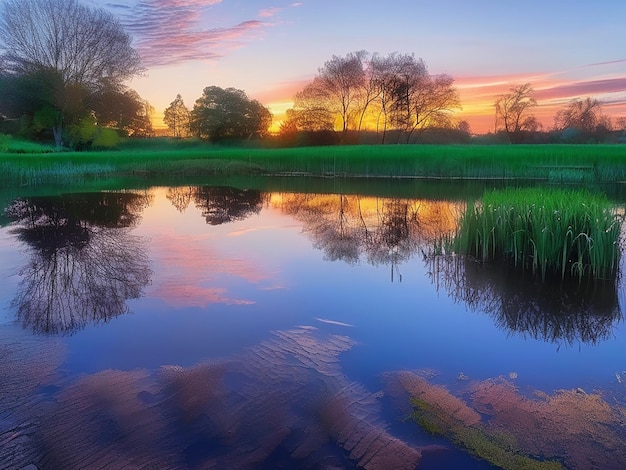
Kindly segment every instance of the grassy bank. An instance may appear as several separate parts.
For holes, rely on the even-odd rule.
[[[595,279],[610,279],[616,275],[620,253],[620,237],[622,217],[616,214],[612,203],[603,195],[581,190],[567,190],[551,188],[500,189],[487,192],[479,203],[470,203],[461,218],[457,232],[450,248],[458,253],[472,256],[484,262],[509,262],[522,271],[530,272],[545,280],[547,276],[564,278],[590,276]]]
[[[456,146],[400,145],[372,146],[343,146],[276,149],[223,148],[197,143],[151,144],[147,141],[114,151],[39,153],[0,153],[0,171],[5,179],[17,180],[22,184],[34,184],[55,179],[71,179],[77,177],[98,177],[124,174],[189,176],[213,174],[302,174],[319,176],[458,178],[488,178],[507,179],[534,178],[548,181],[572,183],[589,182],[613,182],[626,180],[626,145],[600,145]]]

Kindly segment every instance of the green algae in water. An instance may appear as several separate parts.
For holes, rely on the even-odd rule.
[[[536,459],[520,451],[514,436],[503,433],[490,433],[478,427],[472,426],[465,426],[458,420],[441,409],[436,404],[432,404],[420,399],[412,399],[411,402],[414,408],[411,418],[424,429],[432,434],[440,435],[449,439],[457,445],[466,449],[473,455],[504,469],[517,470],[555,470],[564,468],[558,461],[548,461]]]

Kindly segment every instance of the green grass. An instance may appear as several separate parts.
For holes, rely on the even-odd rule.
[[[458,253],[475,257],[484,262],[502,261],[511,263],[521,271],[529,271],[545,280],[547,276],[557,276],[561,278],[590,276],[595,279],[610,279],[616,275],[620,253],[620,233],[622,218],[616,214],[613,204],[603,195],[583,190],[571,190],[551,188],[527,188],[488,191],[479,202],[470,202],[460,220],[456,235],[447,248]]]
[[[54,147],[47,145],[35,142],[18,139],[6,134],[0,134],[0,155],[8,153],[9,154],[32,154],[49,153],[54,151]]]
[[[563,183],[626,181],[626,145],[542,145],[500,146],[464,145],[453,146],[411,145],[340,146],[275,149],[212,146],[196,140],[147,139],[128,142],[117,151],[39,153],[45,146],[29,152],[24,148],[22,153],[0,152],[0,168],[6,178],[39,183],[41,179],[60,178],[72,178],[78,175],[107,177],[113,174],[168,174],[191,175],[220,174],[280,174],[329,176],[495,179],[535,179]]]

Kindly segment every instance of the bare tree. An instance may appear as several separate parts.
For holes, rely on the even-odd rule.
[[[586,141],[590,139],[598,140],[612,128],[611,120],[608,116],[602,113],[602,105],[600,101],[588,97],[585,99],[579,99],[571,101],[565,108],[557,112],[554,119],[556,129],[563,131],[568,131],[574,135],[568,136],[568,140],[575,140]]]
[[[415,133],[434,126],[451,126],[451,110],[460,107],[459,96],[449,75],[429,75],[423,60],[415,58],[413,54],[401,54],[393,53],[385,57],[359,50],[344,57],[334,56],[320,68],[318,76],[295,96],[293,112],[284,126],[286,132],[297,130],[315,130],[340,128],[345,142],[348,130],[353,129],[359,131],[369,124],[374,124],[378,132],[382,129],[383,144],[389,126],[402,132],[408,142]]]
[[[345,57],[334,56],[319,69],[316,88],[319,92],[319,96],[324,98],[331,112],[338,115],[343,136],[347,133],[351,119],[359,113],[359,96],[366,82],[366,78],[363,62],[366,56],[365,50],[349,54]]]
[[[385,143],[387,129],[390,122],[390,116],[395,100],[396,91],[400,85],[401,78],[400,75],[404,63],[412,61],[413,57],[409,55],[400,55],[396,53],[392,53],[385,57],[382,57],[375,54],[372,58],[369,65],[369,79],[374,85],[374,87],[377,91],[376,98],[374,105],[376,115],[375,119],[377,132],[380,132],[382,126],[382,134],[381,143]]]
[[[332,110],[333,106],[330,98],[325,91],[321,82],[317,77],[312,82],[295,95],[294,102],[294,108],[287,112],[287,122],[285,125],[286,129],[290,124],[294,126],[296,130],[315,131],[333,131],[335,119]]]
[[[538,104],[532,96],[533,89],[530,83],[525,84],[511,87],[508,94],[499,95],[496,99],[495,103],[496,121],[496,131],[500,130],[504,130],[508,136],[511,143],[518,143],[522,141],[524,131],[535,131],[540,128],[539,122],[534,115],[529,111]]]
[[[185,105],[181,95],[177,94],[175,100],[165,109],[163,121],[173,133],[173,136],[177,138],[186,137],[190,134],[190,111]]]
[[[140,72],[140,57],[131,44],[131,39],[114,16],[104,10],[87,7],[74,0],[5,0],[0,10],[0,48],[4,51],[3,58],[5,66],[10,73],[20,75],[47,74],[46,84],[54,88],[54,102],[49,103],[56,112],[56,117],[51,127],[58,147],[62,144],[62,130],[66,119],[64,115],[66,107],[71,105],[65,92],[68,86],[84,88],[88,92],[93,92],[106,85],[119,84]]]
[[[120,82],[131,77],[140,71],[140,61],[138,53],[131,47],[131,39],[112,14],[102,9],[92,9],[79,3],[75,0],[6,0],[3,5],[0,23],[0,32],[5,52],[4,58],[9,69],[29,72],[50,69],[60,72],[65,83],[76,83],[97,87],[105,80],[113,82]]]
[[[351,118],[358,113],[359,97],[366,81],[363,61],[366,55],[365,51],[358,51],[360,52],[350,53],[344,58],[335,56],[320,69],[320,78],[330,93],[338,102],[343,134],[347,131]]]
[[[393,120],[397,126],[405,135],[407,144],[416,131],[420,132],[430,127],[451,127],[451,113],[452,109],[460,107],[458,93],[452,85],[454,81],[452,77],[445,74],[432,76],[427,74],[423,75],[418,66],[403,75],[399,86],[394,93],[395,99],[393,103]]]

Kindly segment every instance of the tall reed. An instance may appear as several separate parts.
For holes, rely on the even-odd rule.
[[[456,235],[448,247],[458,253],[472,256],[482,261],[502,261],[509,262],[522,271],[529,271],[545,280],[547,276],[578,277],[589,275],[595,279],[611,278],[616,275],[620,253],[620,239],[622,216],[618,215],[614,207],[605,196],[584,190],[570,190],[550,188],[498,189],[485,193],[481,201],[469,203],[460,220]]]

